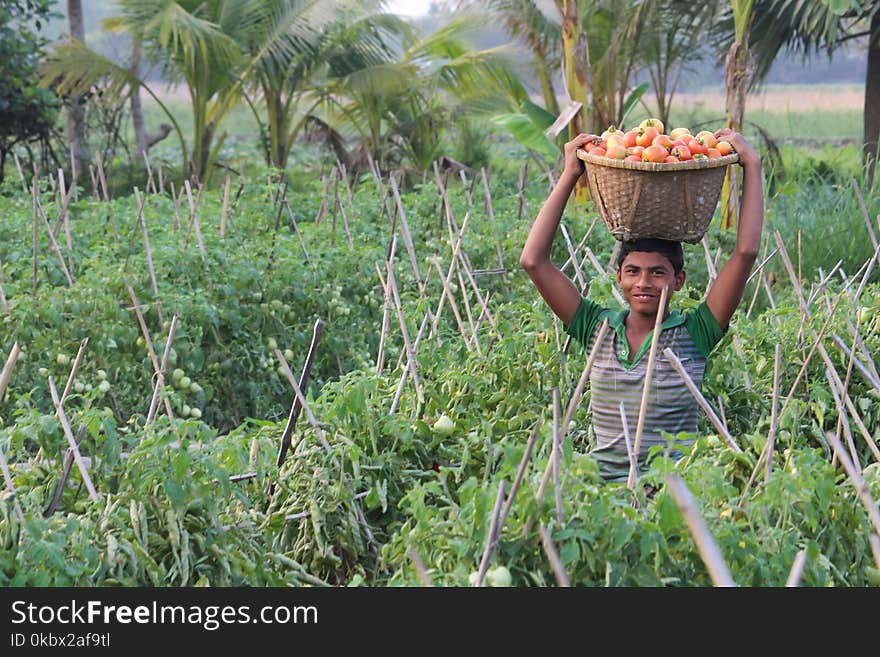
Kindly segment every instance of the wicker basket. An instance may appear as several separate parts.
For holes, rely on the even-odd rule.
[[[584,161],[592,198],[605,224],[617,240],[629,240],[650,237],[694,243],[699,242],[707,230],[719,198],[727,165],[738,162],[738,155],[734,153],[718,158],[669,163],[633,162],[592,155],[579,148],[576,155]]]

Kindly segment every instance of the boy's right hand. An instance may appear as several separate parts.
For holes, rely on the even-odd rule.
[[[588,143],[598,137],[593,134],[581,133],[565,144],[564,149],[565,162],[562,176],[570,176],[576,179],[583,175],[585,169],[584,162],[577,157],[577,149],[582,148]]]

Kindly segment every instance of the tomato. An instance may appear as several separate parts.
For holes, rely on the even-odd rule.
[[[697,140],[708,149],[709,148],[716,148],[717,140],[712,132],[705,130],[699,132],[696,136]]]
[[[641,157],[642,152],[643,152],[645,147],[636,145],[628,149],[628,150],[631,155],[635,155]]]
[[[443,414],[434,422],[433,428],[436,433],[443,436],[447,436],[453,434],[455,427],[454,423],[447,415]]]
[[[725,141],[718,141],[716,147],[723,156],[729,155],[733,150],[732,146],[729,142]]]
[[[722,155],[718,149],[714,148],[708,148],[707,150],[707,154],[709,158],[718,158],[722,157]]]
[[[606,149],[600,146],[594,146],[589,152],[590,154],[600,156],[606,156]]]
[[[625,141],[625,145],[628,149],[634,147],[636,144],[636,138],[638,134],[638,129],[633,129],[625,133],[624,137]]]
[[[661,146],[651,145],[642,152],[642,160],[650,162],[663,162],[668,155],[666,149]]]
[[[614,125],[610,125],[601,135],[601,139],[607,142],[608,138],[613,135],[619,135],[623,137],[624,133]]]
[[[640,127],[636,139],[636,144],[646,148],[652,145],[653,140],[661,133],[654,127],[650,125],[646,127]]]
[[[616,133],[608,136],[606,140],[606,151],[611,151],[612,148],[619,146],[625,150],[626,148],[626,141],[624,133]]]
[[[686,143],[688,148],[694,157],[699,154],[706,155],[708,149],[699,141],[695,138],[690,138]]]
[[[486,575],[487,583],[492,587],[509,587],[512,583],[512,577],[508,568],[502,565],[494,569],[487,571]]]
[[[692,159],[692,154],[685,144],[681,144],[679,145],[674,145],[671,151],[671,155],[677,158],[681,161],[686,161]]]
[[[658,134],[662,134],[664,131],[664,126],[663,122],[656,118],[648,118],[639,123],[639,128],[644,128],[651,127],[655,128],[658,132]]]
[[[672,143],[669,137],[664,134],[660,134],[652,141],[652,145],[662,146],[667,152],[671,149]]]
[[[662,161],[665,163],[672,163],[681,162],[678,158],[671,155],[667,155],[665,159]]]
[[[674,141],[681,138],[685,136],[690,136],[690,132],[688,128],[680,127],[681,128],[676,128],[669,133],[669,137]]]
[[[629,155],[623,160],[626,161],[637,162],[641,162],[642,160],[640,155]]]
[[[606,153],[606,157],[622,160],[626,158],[628,154],[626,148],[621,144],[616,144],[614,145],[609,145]]]

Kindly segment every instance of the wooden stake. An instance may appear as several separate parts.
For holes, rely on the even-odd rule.
[[[448,299],[457,323],[461,335],[468,351],[472,351],[472,347],[469,339],[467,333],[464,328],[462,319],[448,283],[447,275],[443,272],[442,267],[439,262],[439,258],[436,255],[432,257],[432,261],[436,268],[440,277],[441,283],[443,287],[443,293]],[[439,307],[437,309],[443,309]]]
[[[155,352],[150,334],[140,308],[140,304],[132,287],[128,284],[127,289],[135,311],[154,371],[154,375],[157,380],[157,386],[160,379],[164,386],[164,368],[160,365]],[[170,403],[170,400],[166,397],[164,401],[167,415],[169,419],[173,419],[173,414]],[[152,418],[148,411],[148,420]]]
[[[107,183],[102,159],[99,151],[95,151],[95,157],[97,165],[98,175],[101,187],[104,202],[109,202],[109,197]]]
[[[485,168],[481,166],[481,173],[485,194],[485,204],[496,245],[496,252],[499,264],[499,268],[505,269],[502,250],[501,241],[498,232],[496,222],[488,180],[486,173]]]
[[[13,502],[19,521],[22,526],[25,524],[25,519],[11,475],[6,457],[1,447],[0,450],[0,468],[2,472],[6,487],[13,496]]]
[[[765,481],[769,481],[772,470],[773,453],[778,420],[779,383],[781,363],[781,345],[777,342],[775,346],[773,388],[771,406],[771,424],[767,441],[768,443],[768,455],[766,460]]]
[[[480,564],[478,569],[478,573],[473,585],[475,587],[481,587],[488,567],[492,552],[497,542],[496,537],[497,526],[504,498],[505,480],[499,482],[495,505],[492,515],[484,549]]]
[[[191,230],[194,226],[197,242],[202,260],[205,260],[205,249],[203,240],[197,215],[198,206],[202,196],[204,185],[200,182],[195,203],[193,200],[189,180],[185,180],[184,183],[190,209],[190,217],[186,235],[184,241],[184,247],[187,246]]]
[[[171,320],[163,354],[159,367],[156,373],[156,381],[146,421],[146,427],[150,424],[154,418],[158,404],[158,398],[161,391],[164,386],[164,375],[167,370],[168,357],[173,343],[179,317],[178,313],[174,313]],[[173,419],[170,403],[166,397],[166,409],[169,419]],[[144,337],[148,344],[150,344],[149,338]]]
[[[395,202],[401,222],[401,229],[403,234],[405,246],[409,255],[416,282],[419,288],[420,296],[424,296],[424,290],[422,282],[422,277],[419,268],[412,241],[412,237],[407,222],[405,212],[403,208],[402,202],[395,179],[392,175],[389,180]]]
[[[408,365],[412,376],[418,399],[419,404],[423,403],[424,399],[419,380],[416,361],[412,348],[406,323],[401,304],[392,266],[386,262],[387,279],[387,283],[391,291],[400,325],[408,360]]]
[[[647,408],[651,382],[656,355],[658,341],[668,296],[668,288],[664,286],[661,290],[661,294],[653,331],[642,396],[639,415],[633,449],[636,458],[639,458],[645,418],[647,413]],[[628,480],[627,485],[632,489],[635,485],[636,479]]]
[[[137,219],[141,226],[145,247],[145,251],[157,313],[160,324],[164,323],[161,310],[161,303],[159,297],[156,277],[153,262],[148,231],[144,216],[143,205],[138,188],[135,186],[134,191],[138,208],[138,217]]]
[[[807,554],[806,550],[801,550],[797,553],[785,585],[785,587],[798,587],[805,568],[807,558]]]
[[[60,400],[62,405],[64,404],[71,388],[72,388],[75,376],[81,363],[82,357],[89,340],[89,338],[87,337],[82,340],[70,372],[63,392]]]
[[[52,501],[50,503],[44,515],[46,517],[51,517],[59,507],[61,503],[64,490],[69,479],[74,461],[73,451],[68,447],[65,453],[61,476],[56,486]],[[87,433],[87,425],[81,423],[75,439],[77,446],[79,446]]]
[[[424,563],[421,557],[416,550],[412,546],[408,546],[406,551],[408,556],[412,562],[423,587],[434,587],[433,582],[428,574]]]
[[[2,402],[14,367],[16,363],[21,350],[18,342],[16,341],[13,345],[2,371],[0,371],[0,402]]]
[[[523,456],[521,460],[512,486],[499,518],[496,535],[496,540],[499,538],[504,525],[509,514],[525,473],[534,445],[543,425],[543,419],[539,418],[528,440]]]
[[[668,473],[666,478],[667,485],[687,524],[702,559],[706,566],[715,587],[735,587],[735,583],[719,549],[698,510],[694,499],[686,485],[679,475],[675,473]]]
[[[571,587],[570,581],[565,571],[561,560],[543,523],[539,523],[539,532],[541,539],[542,546],[547,556],[559,587]]]
[[[553,429],[552,433],[553,443],[553,449],[551,453],[553,464],[553,479],[556,510],[556,517],[559,527],[564,525],[560,479],[560,464],[562,447],[559,428],[560,411],[559,392],[558,388],[554,387],[552,393],[553,417]]]
[[[220,226],[220,236],[221,238],[225,237],[227,215],[229,208],[229,198],[231,186],[231,176],[227,174],[224,189]]]
[[[61,423],[78,467],[80,471],[85,485],[93,502],[98,503],[100,499],[93,485],[71,430],[56,390],[53,379],[50,375],[48,379],[50,390],[58,418]]]
[[[280,441],[279,450],[276,460],[276,465],[279,469],[285,461],[287,452],[291,444],[291,437],[296,425],[301,409],[299,400],[295,397],[292,403],[287,422]],[[323,333],[324,323],[321,319],[317,319],[313,327],[313,335],[307,357],[300,375],[299,384],[300,389],[306,388],[316,354],[318,345]],[[286,362],[281,351],[276,348],[276,356],[285,367]]]
[[[408,373],[413,372],[413,368],[408,366],[401,374],[395,394],[392,403],[389,414],[393,415],[396,411],[407,377]],[[430,314],[427,312],[423,319],[412,348],[414,358],[421,343],[424,330],[428,322]]]
[[[305,257],[306,262],[310,264],[310,260],[304,241],[300,232],[295,218],[293,212],[287,199],[284,199],[284,201],[291,224],[297,237]]]

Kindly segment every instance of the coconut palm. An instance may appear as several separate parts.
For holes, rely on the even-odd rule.
[[[878,138],[880,131],[880,0],[754,0],[750,42],[755,61],[755,82],[765,78],[776,55],[785,47],[806,55],[823,49],[829,53],[853,39],[867,38],[867,68],[864,110],[863,152],[871,177],[877,156]],[[717,24],[716,38],[721,48],[725,49],[729,46],[733,32],[729,29],[735,18],[732,7]]]

